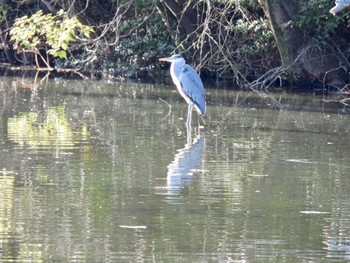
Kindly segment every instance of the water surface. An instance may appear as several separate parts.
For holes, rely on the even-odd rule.
[[[349,108],[335,99],[322,96],[275,94],[264,94],[207,89],[208,111],[204,119],[197,119],[197,115],[193,114],[193,128],[190,138],[185,126],[187,106],[172,87],[84,80],[40,79],[3,77],[0,83],[0,107],[1,111],[0,136],[0,262],[346,262],[350,260],[350,189],[350,173]]]

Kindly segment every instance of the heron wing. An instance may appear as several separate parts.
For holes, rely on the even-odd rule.
[[[199,76],[195,70],[190,66],[186,64],[182,67],[181,68],[179,76],[179,80],[183,91],[188,98],[193,102],[197,109],[201,114],[204,114],[206,105],[205,100],[205,92],[203,84]]]

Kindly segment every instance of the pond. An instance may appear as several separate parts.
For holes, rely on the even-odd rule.
[[[188,131],[185,125],[187,106],[172,86],[163,86],[102,81],[14,77],[3,77],[0,82],[0,107],[1,111],[0,134],[0,262],[345,262],[350,261],[350,133],[349,107],[338,102],[337,98],[323,96],[293,95],[283,92],[273,94],[207,89],[207,115],[201,119],[193,112],[192,131]]]

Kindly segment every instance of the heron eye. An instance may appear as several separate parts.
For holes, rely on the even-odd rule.
[[[172,57],[176,58],[174,59],[179,59],[183,57],[180,55],[173,55]]]

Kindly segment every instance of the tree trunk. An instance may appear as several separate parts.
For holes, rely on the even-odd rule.
[[[283,67],[286,68],[286,72],[290,81],[296,85],[318,81],[322,78],[326,72],[337,67],[338,65],[338,59],[333,55],[318,54],[314,48],[312,52],[308,52],[308,50],[311,36],[306,32],[300,28],[295,27],[288,25],[289,22],[295,20],[299,9],[298,0],[259,0],[269,21],[272,30],[275,38],[280,55]],[[324,63],[320,63],[321,57]]]
[[[164,0],[164,2],[163,2],[165,6],[171,13],[176,19],[181,28],[182,29],[183,29],[185,34],[191,38],[191,34],[195,31],[197,27],[196,14],[194,10],[192,9],[193,5],[191,3],[187,4],[186,2],[182,1],[168,0]]]

